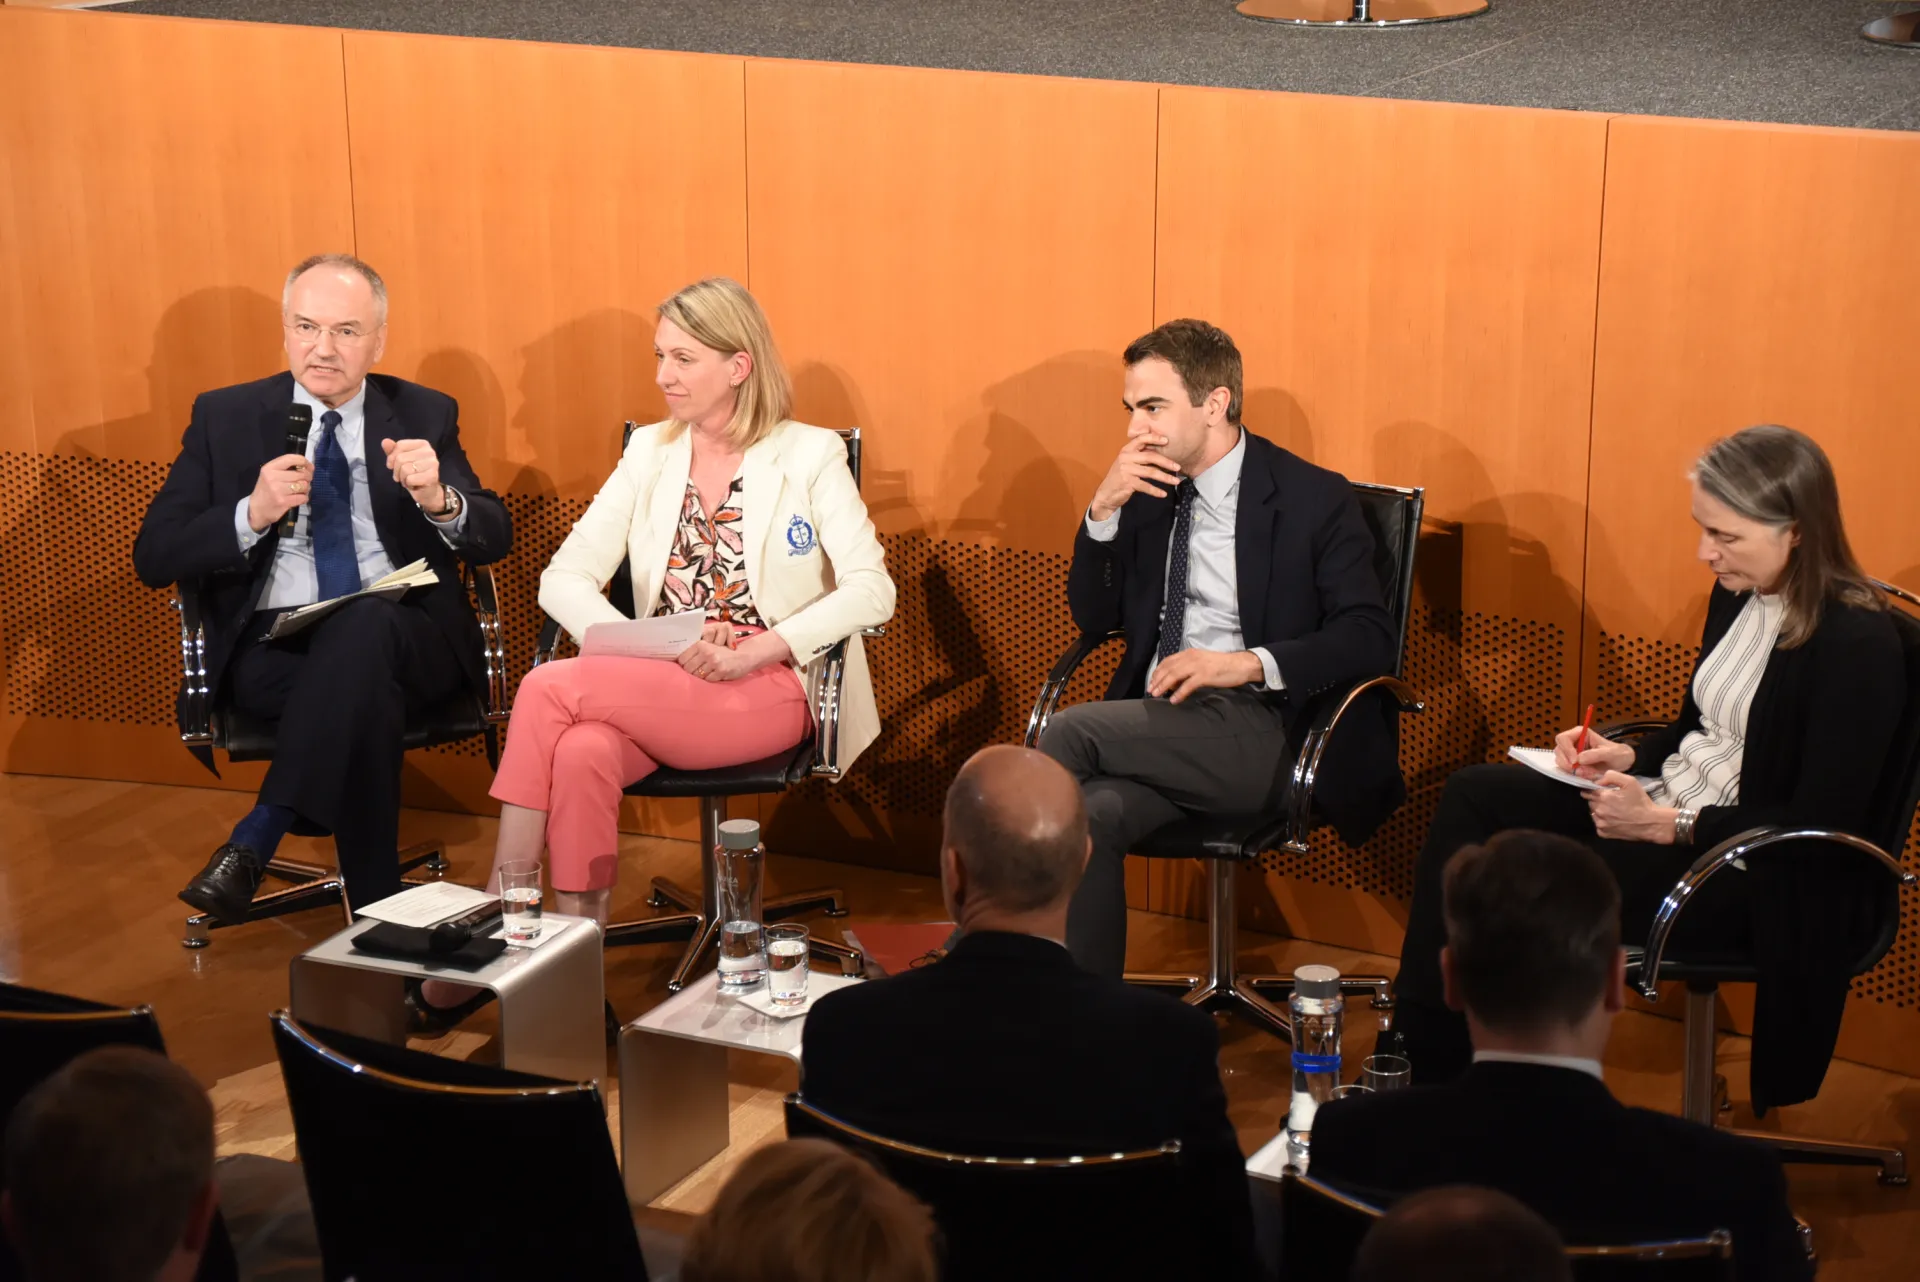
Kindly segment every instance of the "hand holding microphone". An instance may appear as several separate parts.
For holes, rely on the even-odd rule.
[[[289,452],[271,460],[260,469],[253,492],[249,495],[248,522],[253,530],[262,534],[276,521],[280,522],[279,534],[290,534],[297,518],[297,508],[308,501],[311,488],[312,467],[304,455],[313,416],[311,406],[296,403],[289,408],[285,445]]]

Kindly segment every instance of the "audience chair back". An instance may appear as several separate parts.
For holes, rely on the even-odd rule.
[[[106,1045],[131,1045],[165,1055],[165,1045],[152,1007],[144,1004],[129,1009],[17,985],[0,983],[0,1139],[4,1138],[5,1122],[21,1099],[39,1083],[79,1055]],[[223,1220],[217,1218],[195,1282],[231,1282],[238,1277],[238,1264]],[[7,1282],[23,1276],[4,1235],[0,1235],[0,1282]]]
[[[1280,1277],[1290,1282],[1346,1282],[1361,1243],[1392,1199],[1372,1190],[1363,1195],[1349,1194],[1290,1168],[1283,1173],[1280,1181],[1281,1249]],[[1635,1244],[1567,1247],[1566,1253],[1575,1282],[1733,1282],[1731,1236],[1718,1230],[1703,1238]]]
[[[1396,676],[1402,675],[1406,634],[1411,610],[1415,560],[1424,504],[1424,489],[1388,486],[1367,482],[1351,482],[1353,491],[1374,541],[1374,566],[1383,588],[1385,604],[1396,626]]]
[[[563,1082],[413,1051],[298,1023],[282,1010],[271,1019],[328,1282],[422,1282],[429,1279],[567,1279],[646,1282],[647,1274],[616,1160],[600,1094],[594,1084]]]
[[[1080,1277],[1223,1277],[1203,1266],[1212,1247],[1180,1212],[1184,1192],[1177,1140],[1138,1152],[1050,1158],[1009,1158],[955,1154],[892,1140],[834,1118],[794,1094],[785,1100],[788,1137],[821,1137],[868,1156],[889,1177],[931,1208],[943,1239],[943,1282]]]

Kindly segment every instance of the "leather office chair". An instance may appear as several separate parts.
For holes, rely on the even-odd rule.
[[[462,577],[479,621],[487,695],[483,704],[465,689],[407,721],[403,742],[409,751],[484,736],[489,764],[498,767],[498,726],[509,718],[505,656],[497,591],[491,566],[462,566]],[[251,717],[225,704],[208,686],[205,659],[205,634],[197,584],[183,583],[176,586],[175,606],[180,615],[183,693],[187,714],[181,741],[211,768],[213,749],[225,751],[231,761],[268,760],[274,754],[278,722]],[[351,925],[342,875],[335,869],[277,856],[265,865],[264,874],[293,884],[254,897],[246,920],[252,922],[321,906],[338,905]],[[434,840],[399,851],[402,874],[425,867],[433,878],[403,878],[413,884],[436,878],[448,868],[443,841]],[[224,925],[209,913],[188,916],[182,946],[195,950],[210,944],[210,931]],[[302,836],[328,836],[325,831],[298,821],[291,831]]]
[[[1424,490],[1354,482],[1353,489],[1375,542],[1375,565],[1396,635],[1395,675],[1371,678],[1318,696],[1307,733],[1286,771],[1278,809],[1250,814],[1193,814],[1148,834],[1131,853],[1152,858],[1197,858],[1207,865],[1209,878],[1209,959],[1207,975],[1128,973],[1127,982],[1176,991],[1191,1005],[1238,1013],[1282,1037],[1289,1037],[1290,1023],[1284,994],[1277,1003],[1264,995],[1268,991],[1291,993],[1291,976],[1246,976],[1237,970],[1236,866],[1254,863],[1265,850],[1279,848],[1305,853],[1316,818],[1313,797],[1322,758],[1339,723],[1362,699],[1391,697],[1401,712],[1419,712],[1425,707],[1398,675],[1403,665]],[[1024,743],[1036,748],[1077,667],[1104,644],[1125,638],[1117,629],[1103,636],[1083,635],[1052,669],[1031,712]],[[1385,976],[1343,976],[1342,991],[1368,995],[1375,1010],[1391,1008],[1390,979]]]
[[[1374,1200],[1353,1196],[1288,1166],[1280,1179],[1281,1237],[1281,1276],[1292,1282],[1346,1282],[1363,1238],[1385,1213],[1385,1199]],[[1583,1245],[1564,1248],[1575,1282],[1733,1282],[1732,1238],[1725,1230],[1716,1230],[1701,1238],[1618,1245]]]
[[[328,1281],[417,1282],[552,1278],[645,1282],[648,1276],[597,1088],[447,1058],[300,1024],[282,1010],[270,1016]],[[421,1199],[422,1188],[439,1188],[443,1196]]]
[[[1895,607],[1893,617],[1902,642],[1907,680],[1907,700],[1876,791],[1871,833],[1867,837],[1821,829],[1758,827],[1735,835],[1700,856],[1662,903],[1643,949],[1629,952],[1629,982],[1650,1000],[1655,1000],[1661,979],[1686,983],[1682,1112],[1688,1118],[1712,1126],[1720,1110],[1715,1103],[1723,1083],[1715,1074],[1715,1006],[1720,983],[1757,983],[1759,970],[1753,956],[1729,953],[1671,956],[1668,939],[1691,897],[1713,877],[1738,860],[1761,858],[1850,858],[1884,876],[1881,892],[1868,907],[1871,919],[1862,933],[1863,946],[1848,970],[1856,977],[1873,969],[1893,946],[1900,928],[1900,891],[1917,880],[1900,862],[1920,799],[1920,621]],[[1764,1131],[1738,1131],[1742,1135],[1772,1146],[1786,1162],[1879,1166],[1881,1184],[1907,1184],[1906,1154],[1899,1148],[1793,1137]],[[1636,721],[1605,728],[1606,737],[1631,740],[1666,724],[1658,721]],[[1920,597],[1882,582],[1878,586],[1895,599],[1920,608]]]
[[[11,984],[0,984],[0,1075],[0,1136],[4,1136],[5,1120],[28,1091],[80,1054],[108,1045],[136,1046],[164,1055],[165,1047],[153,1008],[145,1004],[128,1009]],[[235,1282],[240,1272],[224,1219],[217,1213],[195,1282]],[[0,1234],[0,1282],[24,1276],[4,1235]]]
[[[1170,1209],[1184,1193],[1178,1140],[1135,1152],[1053,1157],[998,1157],[957,1154],[896,1141],[852,1125],[819,1110],[795,1093],[785,1100],[788,1137],[821,1137],[863,1154],[933,1211],[945,1246],[943,1281],[1122,1277],[1221,1277],[1195,1265],[1206,1259],[1207,1233]]]
[[[695,892],[665,877],[652,878],[649,906],[679,911],[643,920],[609,924],[603,938],[605,948],[685,940],[689,943],[667,986],[670,992],[680,992],[718,942],[716,846],[729,797],[782,792],[813,777],[836,779],[840,773],[834,764],[846,648],[844,640],[823,657],[827,667],[814,713],[816,731],[791,748],[756,761],[709,770],[677,770],[663,765],[642,781],[624,788],[625,795],[661,798],[694,798],[700,801],[701,888]],[[823,908],[830,917],[846,916],[843,892],[833,887],[773,898],[763,902],[763,920],[770,923]],[[624,560],[606,587],[609,601],[630,618],[636,616],[630,565]],[[811,952],[838,960],[844,973],[861,974],[865,960],[857,950],[817,937],[811,939]],[[539,634],[534,666],[554,659],[562,635],[559,623],[548,615]],[[837,430],[846,445],[850,470],[857,488],[861,483],[862,441],[859,427]],[[621,449],[639,425],[630,420],[623,425]],[[863,630],[863,637],[884,636],[884,626]]]

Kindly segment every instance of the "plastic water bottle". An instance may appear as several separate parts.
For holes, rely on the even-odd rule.
[[[1305,1149],[1309,1145],[1313,1119],[1318,1107],[1331,1098],[1340,1078],[1344,1002],[1341,993],[1339,971],[1328,965],[1307,965],[1294,972],[1294,991],[1290,1001],[1292,1028],[1292,1094],[1286,1127],[1291,1142]]]
[[[719,843],[715,850],[716,908],[721,924],[719,943],[718,986],[720,993],[737,996],[758,989],[766,973],[765,935],[762,917],[762,884],[765,856],[757,820],[730,820],[719,823]]]

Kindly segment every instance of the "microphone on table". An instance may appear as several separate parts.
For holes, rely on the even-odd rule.
[[[313,419],[312,407],[302,403],[294,403],[289,408],[287,422],[285,444],[287,453],[300,454],[304,456]],[[277,533],[284,537],[293,534],[297,522],[299,506],[288,510],[278,521]]]

